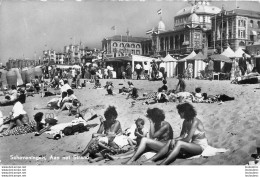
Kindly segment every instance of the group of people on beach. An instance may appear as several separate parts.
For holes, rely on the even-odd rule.
[[[158,108],[148,108],[145,115],[148,118],[150,126],[148,133],[143,130],[144,124],[144,119],[138,118],[135,122],[135,127],[131,132],[123,131],[120,123],[117,119],[118,115],[115,106],[109,106],[104,113],[104,117],[100,115],[100,126],[97,132],[92,135],[92,138],[85,148],[80,154],[82,156],[86,156],[90,158],[90,162],[96,162],[107,158],[112,160],[130,158],[128,161],[124,162],[124,164],[130,164],[137,160],[146,152],[157,152],[154,156],[146,161],[145,163],[152,162],[156,162],[160,160],[160,165],[167,165],[175,161],[177,157],[187,157],[201,154],[208,145],[207,140],[202,122],[196,117],[197,115],[196,111],[190,103],[177,104],[177,110],[181,118],[184,119],[180,136],[174,138],[174,132],[169,122],[165,121],[165,114],[163,110]],[[135,148],[131,148],[133,144],[137,146]],[[124,146],[129,145],[128,149]]]

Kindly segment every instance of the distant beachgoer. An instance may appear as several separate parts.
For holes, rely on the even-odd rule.
[[[137,75],[137,80],[141,79],[141,75],[140,77],[142,71],[142,67],[138,62],[135,67]]]
[[[127,79],[131,79],[132,75],[132,68],[130,64],[130,62],[128,62],[126,68],[126,77]]]
[[[184,92],[186,88],[186,84],[185,81],[184,81],[182,76],[180,76],[182,75],[178,76],[179,81],[176,87],[176,89],[177,91],[179,86],[179,92]]]
[[[145,79],[149,79],[149,72],[150,68],[148,64],[146,63],[148,62],[144,62],[144,67],[143,65],[144,71],[144,75]]]
[[[177,109],[181,119],[184,119],[180,136],[169,141],[163,146],[157,154],[147,161],[148,162],[155,162],[160,159],[166,156],[166,159],[159,164],[163,165],[167,165],[171,163],[176,160],[177,156],[182,152],[193,156],[198,155],[200,155],[203,151],[208,145],[207,139],[205,133],[204,127],[201,121],[197,118],[196,117],[197,114],[195,109],[191,104],[187,103],[185,103],[177,105]]]

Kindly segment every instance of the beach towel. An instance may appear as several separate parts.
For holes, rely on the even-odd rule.
[[[187,158],[185,158],[190,160],[195,159],[201,157],[208,157],[217,155],[219,153],[224,153],[228,151],[229,151],[229,149],[219,148],[215,148],[211,146],[207,146],[203,152],[202,153],[202,154],[194,156]],[[156,153],[154,152],[148,152],[144,153],[141,157],[142,161],[144,161],[149,159],[153,157]]]
[[[194,156],[188,158],[186,158],[190,160],[193,159],[201,157],[207,157],[214,156],[220,153],[224,153],[228,151],[229,151],[229,149],[219,148],[215,148],[209,145],[204,149],[204,152],[203,150],[202,154]]]

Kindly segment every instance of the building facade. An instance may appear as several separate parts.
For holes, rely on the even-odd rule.
[[[252,45],[255,43],[260,41],[260,12],[258,12],[247,10],[239,9],[235,9],[231,11],[227,11],[223,10],[212,18],[212,43],[211,45],[223,51],[223,48],[229,46],[235,51],[240,47],[244,49],[248,46]]]
[[[143,54],[141,44],[141,42],[146,40],[149,38],[137,37],[128,36],[114,35],[116,36],[109,37],[102,40],[102,50],[105,51],[106,51],[106,56],[109,57],[114,57],[129,56],[130,54],[141,55]]]
[[[169,31],[165,31],[165,26],[162,21],[162,18],[160,21],[157,28],[152,28],[155,30],[151,30],[151,37],[150,44],[147,42],[142,44],[144,49],[146,49],[143,54],[147,55],[151,49],[154,52],[150,52],[164,57],[168,54],[177,54],[182,55],[191,53],[193,50],[198,51],[203,51],[207,49],[211,43],[211,25],[212,27],[211,18],[222,10],[217,7],[212,6],[206,1],[196,1],[190,6],[186,7],[177,12],[176,16],[174,18],[174,29]],[[151,47],[149,48],[149,44]]]

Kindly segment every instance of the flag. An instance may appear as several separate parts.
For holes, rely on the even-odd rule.
[[[162,9],[159,9],[157,12],[158,15],[162,14]]]
[[[111,30],[115,30],[116,28],[117,27],[113,26],[112,25]]]
[[[146,30],[146,34],[150,34],[153,33],[153,29],[151,29],[147,31]]]

